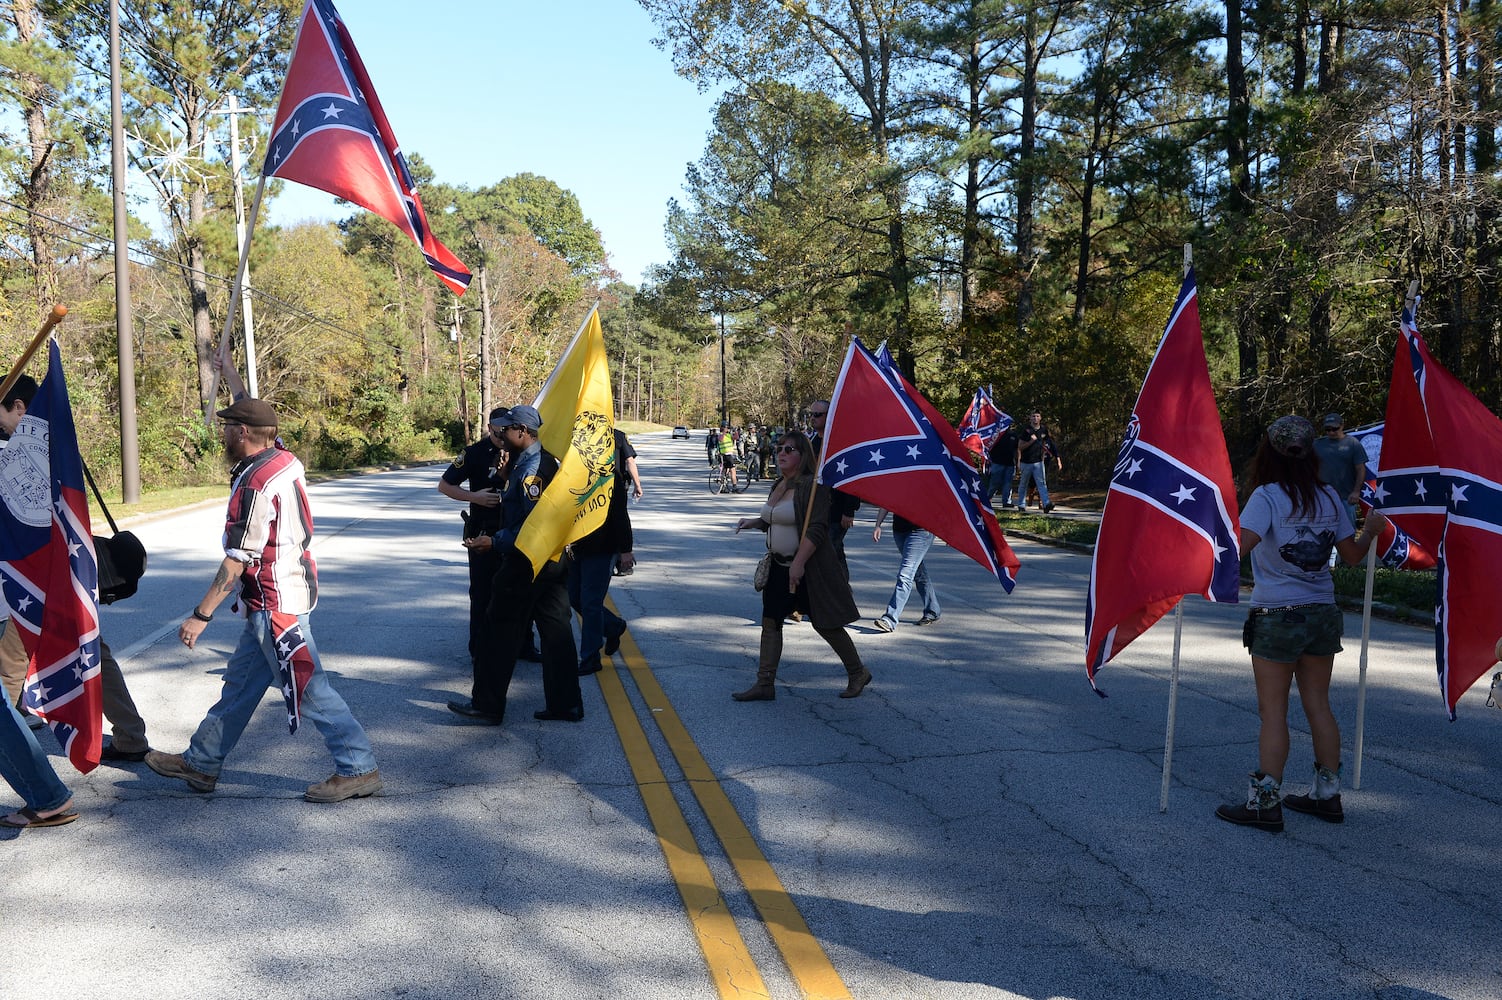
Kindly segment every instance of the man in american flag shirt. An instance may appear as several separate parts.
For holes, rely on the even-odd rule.
[[[226,668],[221,696],[199,726],[183,755],[149,752],[145,761],[156,773],[185,781],[193,791],[212,792],[223,765],[269,686],[280,686],[287,702],[289,727],[295,733],[300,716],[305,713],[319,730],[335,760],[337,773],[305,790],[307,801],[333,802],[372,795],[383,787],[368,737],[321,667],[308,620],[317,598],[316,568],[309,547],[314,529],[301,463],[291,452],[276,446],[277,418],[270,404],[248,397],[217,413],[226,454],[234,463],[224,539],[225,556],[211,586],[180,627],[179,638],[191,650],[221,602],[237,590],[246,610],[246,626]]]

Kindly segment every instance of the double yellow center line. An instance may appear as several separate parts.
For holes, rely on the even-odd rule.
[[[850,993],[708,765],[628,632],[622,638],[620,656],[676,761],[803,996],[817,1000],[850,1000]],[[667,864],[677,886],[720,998],[769,997],[769,992],[690,829],[613,663],[608,661],[597,678]]]

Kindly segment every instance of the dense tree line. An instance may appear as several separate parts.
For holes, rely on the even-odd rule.
[[[370,462],[451,449],[491,405],[530,396],[593,301],[600,299],[622,417],[702,425],[719,415],[723,347],[726,406],[734,419],[782,422],[829,389],[850,333],[889,344],[898,362],[941,409],[957,417],[975,385],[989,385],[1008,411],[1043,410],[1067,445],[1076,474],[1103,479],[1179,282],[1183,245],[1192,244],[1212,370],[1234,457],[1242,457],[1269,416],[1343,409],[1352,423],[1381,416],[1400,298],[1412,277],[1425,286],[1421,321],[1439,357],[1495,409],[1502,395],[1499,276],[1497,5],[1491,0],[840,0],[641,0],[678,72],[721,94],[706,145],[666,214],[672,255],[640,290],[621,283],[576,197],[545,178],[523,173],[477,189],[446,184],[412,156],[431,221],[476,277],[460,300],[431,278],[416,251],[382,220],[354,210],[339,226],[258,227],[251,261],[260,391],[286,414],[290,438],[317,465]],[[300,5],[292,0],[165,0],[122,5],[128,156],[145,189],[132,189],[132,287],[143,475],[148,483],[190,480],[219,470],[202,416],[236,256],[226,100],[270,110]],[[0,349],[13,358],[52,300],[70,304],[65,353],[90,460],[103,471],[115,465],[115,347],[103,0],[0,0],[0,98],[10,110],[0,151]],[[265,117],[242,119],[246,163],[258,164]]]
[[[622,385],[628,416],[673,420],[684,397],[713,390],[700,364],[706,337],[696,328],[660,329],[611,270],[601,239],[573,194],[544,177],[523,173],[477,188],[444,184],[413,154],[411,165],[438,236],[470,265],[476,280],[458,299],[432,277],[417,250],[384,220],[354,208],[339,225],[257,226],[250,263],[258,391],[283,414],[284,433],[310,464],[327,467],[442,455],[472,436],[490,406],[530,399],[593,302],[601,301],[615,367],[648,373]],[[262,114],[241,117],[242,155],[254,179],[301,1],[165,0],[121,5],[125,127],[131,172],[130,272],[142,479],[152,486],[221,476],[217,441],[203,417],[237,257],[227,111],[230,97]],[[0,7],[0,100],[8,110],[0,153],[0,353],[14,359],[55,300],[71,308],[61,335],[85,456],[106,483],[118,476],[119,434],[107,64],[108,7],[99,0],[3,0]],[[248,362],[237,334],[235,364],[244,373]]]
[[[957,416],[976,385],[990,385],[1008,410],[1043,409],[1069,443],[1077,473],[1104,477],[1179,282],[1183,245],[1192,244],[1213,373],[1234,457],[1243,457],[1266,419],[1283,412],[1345,411],[1351,421],[1381,419],[1399,309],[1409,279],[1421,279],[1427,296],[1420,320],[1442,360],[1495,408],[1502,394],[1498,304],[1498,5],[1484,0],[1355,0],[1221,3],[1147,0],[643,0],[680,74],[725,90],[712,137],[669,221],[675,256],[658,277],[691,288],[706,309],[731,311],[742,364],[769,373],[757,382],[787,387],[774,412],[826,390],[848,326],[868,341],[888,340],[899,363],[944,410]],[[742,400],[749,413],[769,401]]]

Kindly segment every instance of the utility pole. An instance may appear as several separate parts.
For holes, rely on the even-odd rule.
[[[126,176],[123,125],[123,103],[121,78],[119,0],[109,0],[109,49],[114,245],[117,322],[117,341],[120,429],[122,500],[129,505],[140,501],[140,476],[136,410],[136,396],[128,250],[128,224],[125,197]]]
[[[254,114],[253,109],[240,109],[236,95],[230,93],[226,110],[212,112],[227,115],[229,119],[230,145],[237,251],[243,255],[246,241],[244,203],[238,123],[239,114]],[[240,299],[242,310],[246,365],[246,388],[251,397],[259,398],[252,301],[248,266],[242,273]]]

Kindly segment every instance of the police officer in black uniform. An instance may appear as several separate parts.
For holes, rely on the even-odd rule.
[[[487,436],[468,446],[444,472],[438,485],[438,491],[447,497],[470,504],[464,518],[463,539],[492,534],[500,527],[500,495],[506,484],[508,453],[503,438],[504,427],[494,422],[508,413],[507,407],[498,407],[489,412]],[[469,651],[473,662],[483,642],[488,641],[490,626],[485,613],[490,601],[498,561],[492,552],[469,549],[470,601]],[[527,641],[519,655],[520,659],[536,662],[541,658],[529,631]]]
[[[537,720],[580,722],[584,718],[571,611],[566,585],[567,571],[559,561],[548,561],[535,570],[530,557],[516,546],[528,518],[536,510],[558,468],[558,461],[546,453],[538,437],[543,419],[534,407],[520,404],[500,419],[511,454],[508,482],[500,501],[500,529],[493,534],[482,534],[465,541],[466,548],[496,551],[499,564],[488,615],[494,638],[489,648],[482,648],[476,659],[471,699],[448,701],[449,710],[478,724],[502,725],[508,692],[523,635],[534,619],[542,640],[542,670],[545,707],[532,715]]]

